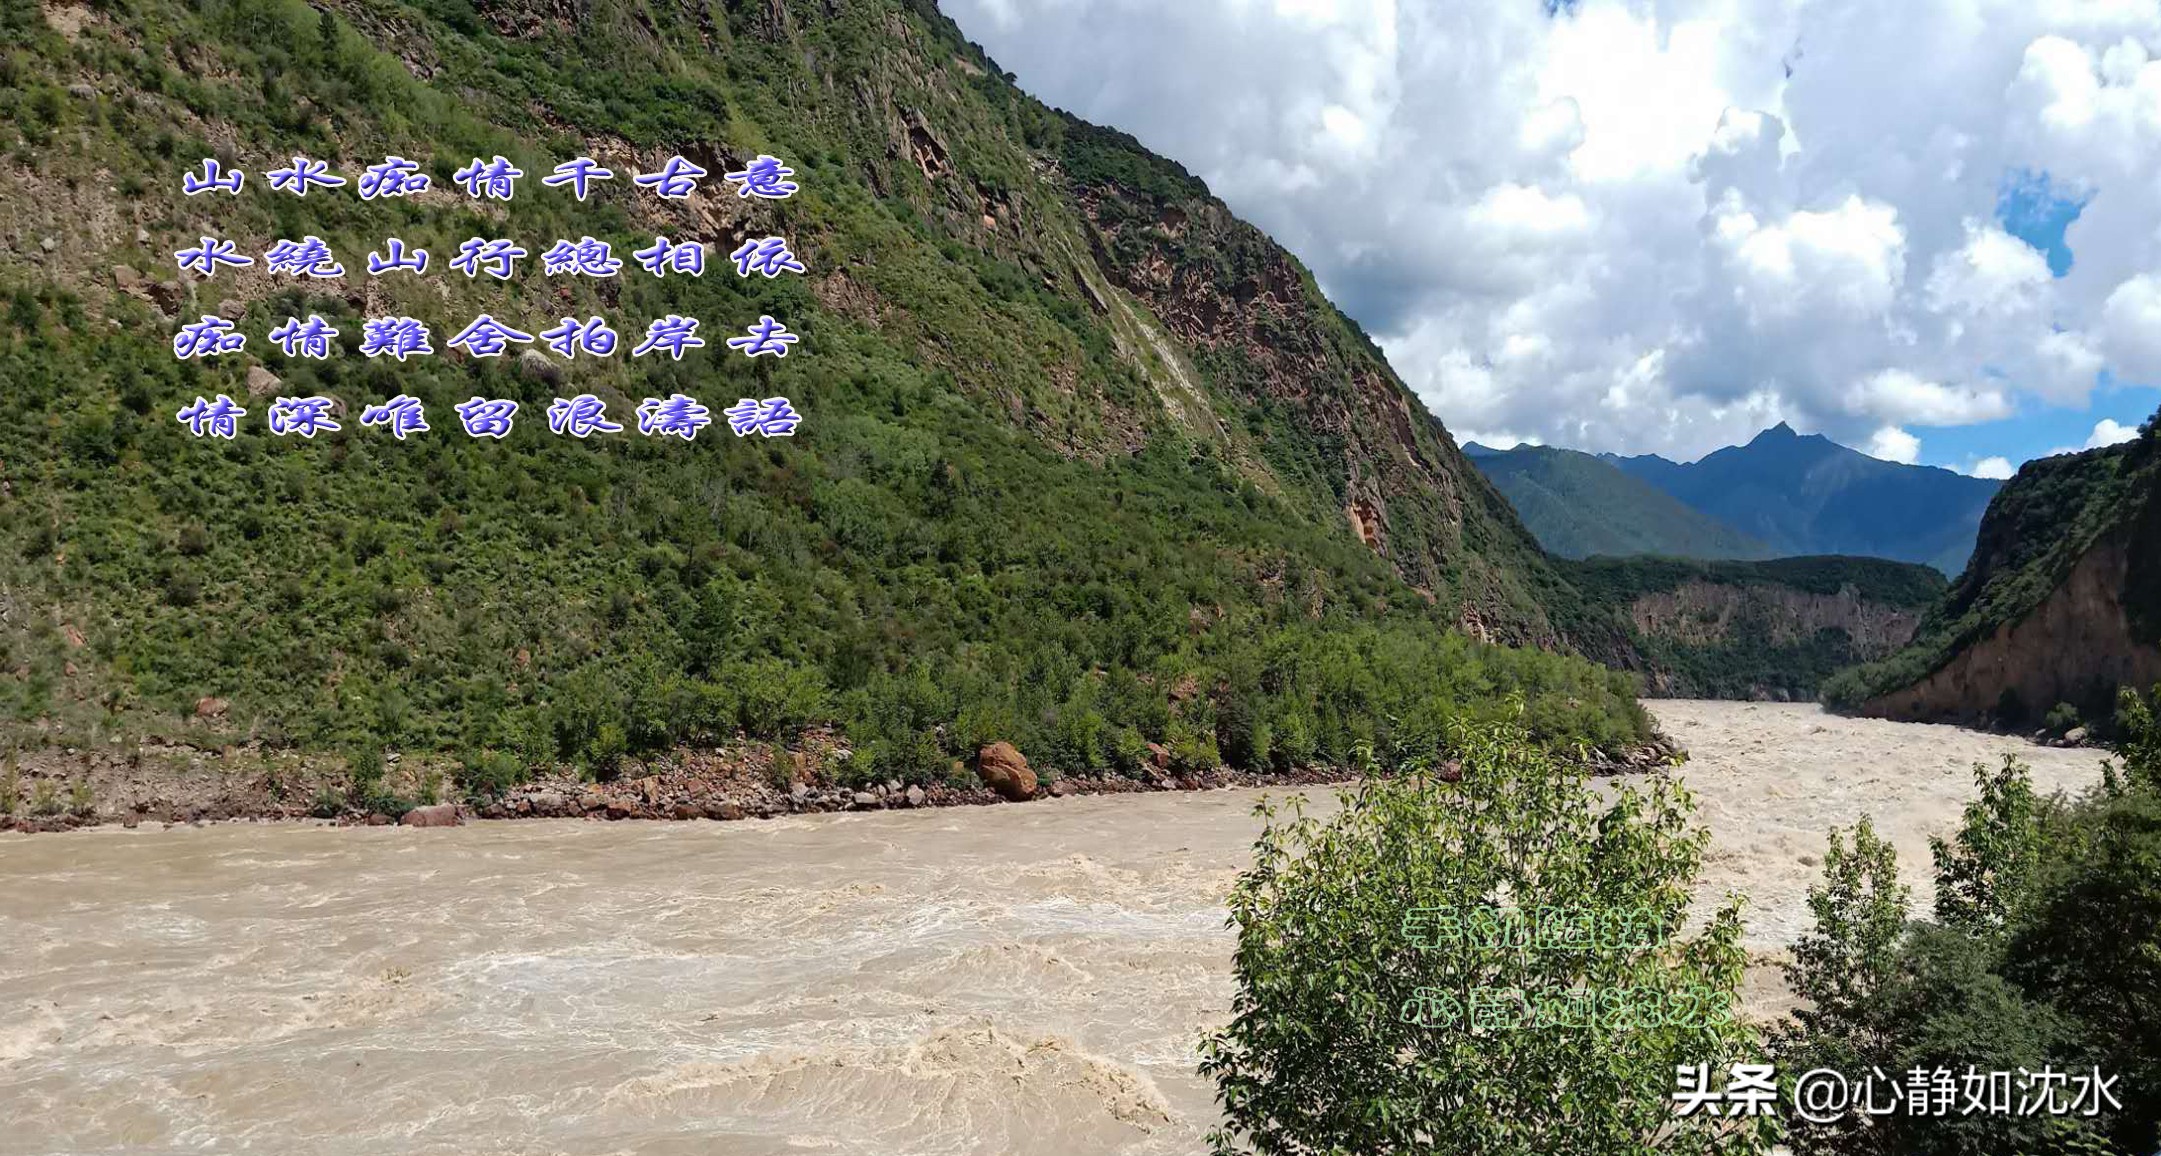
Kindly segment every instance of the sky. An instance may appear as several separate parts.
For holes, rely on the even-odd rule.
[[[1221,199],[1301,257],[1332,299],[1376,337],[1401,375],[1458,437],[1504,447],[1521,441],[1692,459],[1783,420],[1883,457],[2002,477],[2032,457],[2124,439],[2161,404],[2161,0],[1054,0],[942,0],[942,7],[1034,96],[1128,133],[1200,175]]]

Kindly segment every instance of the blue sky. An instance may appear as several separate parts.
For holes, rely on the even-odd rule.
[[[2161,389],[2122,382],[2103,369],[2087,406],[2058,406],[2028,400],[2016,416],[1970,425],[1926,428],[1922,433],[1924,450],[1920,458],[1923,464],[1940,465],[1969,472],[1986,459],[1999,458],[2012,467],[2059,450],[2085,448],[2103,419],[2134,429],[2161,407]],[[1997,219],[2005,231],[2045,254],[2052,277],[2060,279],[2070,275],[2076,260],[2065,236],[2089,197],[2074,190],[2060,190],[2047,173],[2019,172],[2005,179],[1997,204]]]

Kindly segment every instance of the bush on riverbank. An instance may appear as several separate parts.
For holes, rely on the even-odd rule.
[[[1931,918],[1907,921],[1895,854],[1862,823],[1850,846],[1834,832],[1823,885],[1810,893],[1817,926],[1798,946],[1788,978],[1810,1004],[1777,1035],[1776,1047],[1786,1079],[1818,1066],[1849,1073],[1951,1070],[2096,1072],[2111,1078],[2123,1109],[2098,1115],[1975,1114],[1946,1119],[1896,1114],[1797,1127],[1789,1142],[1801,1156],[1963,1156],[1980,1152],[2149,1154],[2161,1140],[2161,873],[2161,729],[2144,703],[2126,691],[2124,761],[2097,790],[2077,800],[2035,797],[2025,767],[2011,758],[1999,769],[1975,767],[1979,792],[1955,838],[1933,842],[1937,895]]]
[[[1204,1044],[1202,1072],[1215,1080],[1227,1125],[1211,1139],[1217,1154],[1480,1152],[1486,1154],[1760,1153],[1769,1141],[1765,1119],[1677,1118],[1671,1101],[1677,1067],[1708,1063],[1716,1073],[1751,1050],[1754,1033],[1732,1017],[1733,994],[1746,966],[1736,898],[1689,939],[1666,934],[1683,922],[1709,835],[1694,823],[1691,796],[1664,776],[1602,802],[1579,770],[1550,756],[1519,724],[1454,724],[1401,762],[1402,775],[1367,779],[1326,822],[1302,814],[1296,796],[1282,809],[1263,803],[1267,825],[1229,901],[1238,936],[1234,1019]],[[1528,951],[1480,930],[1480,917],[1548,919],[1559,910],[1594,937]],[[1567,1023],[1513,1022],[1528,1007]]]

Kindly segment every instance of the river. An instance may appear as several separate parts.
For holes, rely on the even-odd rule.
[[[1232,990],[1222,900],[1251,847],[1256,791],[1063,798],[1019,806],[823,815],[727,823],[496,822],[443,830],[244,824],[0,837],[0,1153],[601,1154],[1195,1153],[1216,1117],[1210,1087],[1193,1073],[1198,1034],[1225,1016]],[[1750,894],[1751,1005],[1774,1010],[1780,998],[1772,962],[1801,927],[1826,828],[1871,813],[1899,847],[1909,880],[1925,885],[1927,834],[1954,826],[1974,760],[2020,752],[2045,790],[2094,782],[2101,756],[1946,728],[1831,717],[1802,705],[1666,702],[1653,709],[1695,756],[1684,772],[1714,836],[1702,886],[1707,901],[1731,888]]]

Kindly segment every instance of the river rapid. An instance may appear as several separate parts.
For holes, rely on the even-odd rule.
[[[1257,790],[1065,798],[1025,805],[824,815],[723,823],[495,822],[442,830],[253,824],[0,838],[0,1153],[645,1154],[1194,1153],[1217,1118],[1209,1085],[1194,1074],[1198,1036],[1226,1016],[1232,992],[1223,898],[1251,851]],[[1768,1015],[1782,1002],[1773,963],[1800,930],[1827,828],[1873,814],[1925,902],[1926,836],[1954,827],[1977,760],[2019,752],[2044,790],[2095,782],[2101,756],[1946,728],[1829,717],[1804,705],[1672,702],[1651,705],[1694,757],[1684,772],[1714,837],[1701,888],[1706,906],[1729,889],[1750,895],[1751,1006]]]

